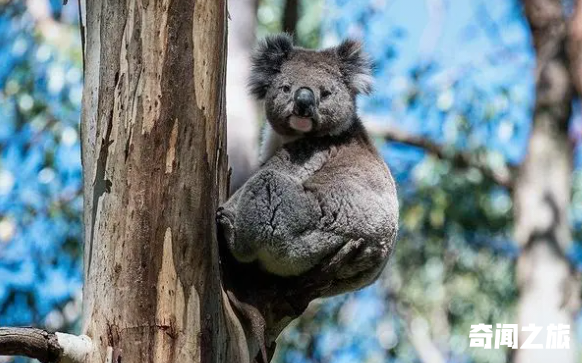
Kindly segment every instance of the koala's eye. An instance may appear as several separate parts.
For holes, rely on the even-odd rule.
[[[322,88],[320,91],[320,96],[322,100],[328,98],[331,94],[331,92],[329,90],[325,89]]]
[[[283,92],[288,93],[291,91],[291,87],[288,85],[284,85],[279,88],[283,91]]]

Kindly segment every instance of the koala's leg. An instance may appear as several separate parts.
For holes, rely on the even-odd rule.
[[[352,240],[341,249],[336,255],[332,262],[334,264],[336,284],[330,292],[333,295],[362,288],[374,282],[383,270],[391,253],[391,249],[388,243],[377,241],[371,242],[361,239],[356,241]]]
[[[349,239],[338,251],[322,260],[307,276],[307,279],[316,281],[317,289],[317,295],[322,296],[331,296],[360,289],[370,284],[375,281],[384,268],[390,254],[390,249],[387,244],[367,241],[361,238],[359,239]]]

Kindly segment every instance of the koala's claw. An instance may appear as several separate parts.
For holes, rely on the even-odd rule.
[[[329,274],[335,274],[345,267],[350,265],[350,261],[356,259],[359,252],[361,251],[365,241],[361,238],[356,240],[351,240],[347,243],[334,255],[324,264],[323,272]]]
[[[224,223],[222,222],[226,220],[229,221],[232,225],[232,221],[234,220],[234,213],[231,211],[227,209],[222,206],[221,206],[217,209],[216,216],[216,221],[220,223]]]
[[[229,244],[232,243],[234,236],[234,221],[235,217],[233,212],[221,206],[217,209],[216,216],[215,215],[217,225],[219,230],[223,235],[225,239]]]

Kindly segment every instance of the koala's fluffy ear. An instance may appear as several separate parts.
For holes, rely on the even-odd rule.
[[[282,34],[272,35],[267,37],[260,42],[252,58],[252,62],[251,73],[248,85],[252,94],[258,99],[264,99],[268,88],[273,79],[279,71],[284,61],[286,60],[293,49],[293,41],[291,35],[282,32]]]
[[[362,49],[361,43],[355,40],[347,39],[334,49],[340,61],[340,69],[347,83],[352,91],[356,94],[362,93],[369,94],[372,90],[373,77],[372,76],[372,63]]]

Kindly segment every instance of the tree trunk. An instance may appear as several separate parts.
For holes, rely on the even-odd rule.
[[[571,193],[572,159],[572,146],[568,138],[568,125],[571,115],[571,104],[575,93],[569,71],[569,63],[566,55],[567,27],[560,0],[525,0],[524,4],[527,18],[531,27],[534,45],[537,54],[536,83],[536,99],[533,120],[533,127],[526,158],[520,169],[516,183],[514,199],[515,203],[515,237],[522,250],[517,265],[517,280],[520,293],[518,306],[519,326],[523,327],[532,324],[542,328],[534,343],[546,346],[547,328],[550,324],[571,324],[571,348],[562,350],[538,349],[521,349],[516,352],[515,361],[521,363],[552,362],[569,363],[575,361],[574,336],[574,317],[579,307],[579,285],[576,275],[565,254],[571,243],[571,235],[568,217],[568,210]],[[531,333],[520,332],[520,347]]]
[[[85,84],[81,128],[84,177],[85,267],[84,306],[84,332],[93,339],[95,347],[87,362],[248,362],[248,353],[241,327],[231,310],[220,283],[218,247],[216,242],[214,212],[226,193],[226,170],[224,85],[226,64],[226,0],[124,1],[86,1],[85,58]]]
[[[296,42],[297,40],[297,33],[296,35],[297,28],[297,24],[299,17],[299,0],[286,0],[283,14],[282,25],[282,30],[287,33],[292,34]]]
[[[258,166],[258,145],[259,123],[257,108],[255,102],[250,95],[247,89],[247,83],[251,67],[250,60],[250,55],[255,43],[255,35],[254,30],[256,26],[257,0],[229,0],[229,12],[231,19],[229,24],[228,47],[227,83],[226,96],[227,101],[228,137],[228,146],[229,164],[232,169],[230,184],[231,194],[243,185]]]

